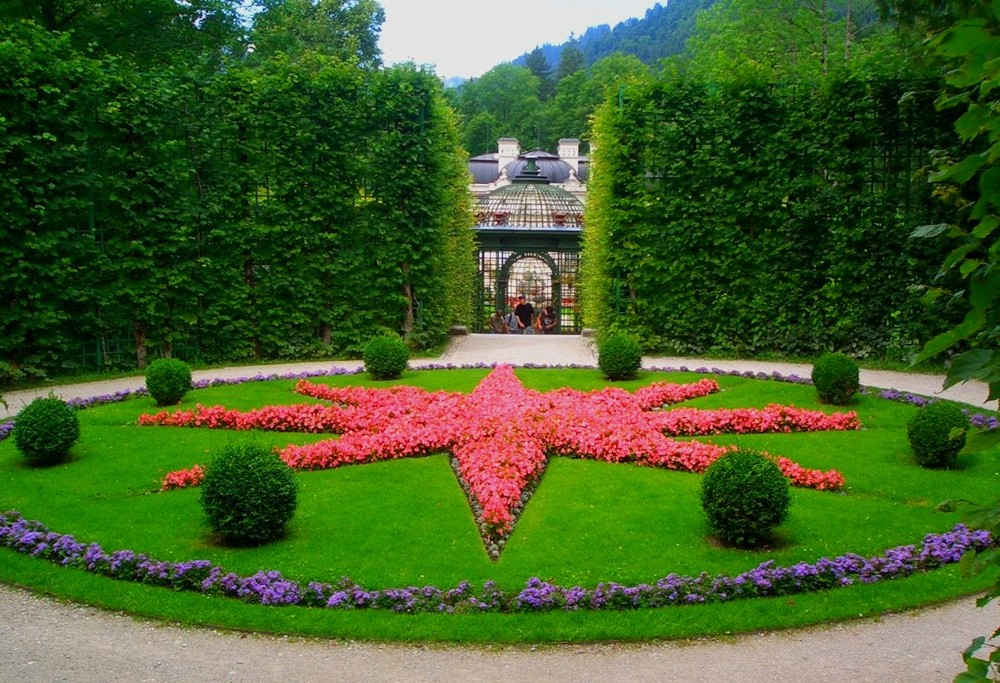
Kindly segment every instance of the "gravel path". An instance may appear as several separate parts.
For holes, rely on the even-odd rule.
[[[537,648],[414,647],[339,641],[322,641],[224,632],[141,621],[122,615],[56,601],[12,587],[0,586],[0,681],[11,683],[23,681],[503,681],[873,681],[941,682],[964,670],[960,654],[974,637],[993,632],[1000,621],[1000,604],[976,609],[973,597],[911,612],[793,631],[755,633],[724,640],[704,640],[636,645],[571,645]],[[593,349],[580,337],[536,337],[474,335],[457,339],[438,363],[502,362],[552,364],[594,364]],[[695,359],[647,358],[645,366],[714,367],[808,375],[810,367],[767,363],[704,361]],[[940,377],[864,372],[863,384],[934,395],[942,385]],[[54,388],[63,398],[90,396],[142,385],[141,378]],[[985,405],[986,389],[981,385],[961,385],[944,395],[978,406]],[[260,367],[197,372],[196,377],[256,375]],[[267,372],[283,373],[330,367],[329,362],[268,367]],[[43,391],[7,393],[12,413]]]

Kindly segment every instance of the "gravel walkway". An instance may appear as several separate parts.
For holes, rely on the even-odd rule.
[[[62,603],[15,588],[0,585],[0,681],[321,681],[685,681],[874,681],[945,682],[964,669],[960,654],[974,637],[993,632],[1000,621],[1000,607],[995,603],[979,610],[970,598],[916,611],[796,631],[755,633],[724,640],[705,640],[636,645],[571,645],[537,648],[414,647],[241,634],[147,622],[83,606]],[[472,335],[457,338],[438,363],[502,362],[552,364],[595,364],[592,347],[581,337]],[[808,375],[810,367],[770,363],[703,361],[695,359],[647,358],[646,367],[712,367]],[[934,395],[942,385],[940,377],[864,371],[863,384]],[[142,385],[141,378],[53,388],[63,398],[87,397]],[[985,386],[962,384],[944,395],[970,404],[987,407]],[[260,367],[196,372],[196,378],[258,374]],[[328,362],[267,367],[266,372],[283,373],[330,367]],[[14,412],[43,391],[13,392],[5,395]]]

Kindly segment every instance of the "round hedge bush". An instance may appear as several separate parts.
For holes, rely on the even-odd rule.
[[[201,504],[210,528],[228,542],[239,545],[259,545],[280,537],[294,514],[297,506],[298,485],[294,472],[273,452],[264,446],[256,443],[231,443],[218,453],[206,468],[201,487]]]
[[[760,452],[742,449],[727,454],[716,461],[707,469],[701,484],[702,506],[710,525],[723,544],[739,547],[755,547],[770,537],[773,529],[786,519],[791,502],[790,485],[775,463]]]
[[[814,364],[811,377],[816,388],[821,402],[836,405],[846,405],[860,388],[859,377],[859,369],[854,360],[844,354],[834,353],[825,353]]]
[[[54,463],[66,459],[70,450],[80,437],[80,428],[77,410],[53,395],[36,398],[17,415],[13,431],[15,447],[28,459],[41,463]]]
[[[175,405],[180,402],[184,395],[191,389],[192,375],[190,368],[186,363],[177,359],[170,358],[156,359],[148,366],[145,375],[146,388],[159,406]]]
[[[629,379],[635,376],[641,366],[642,354],[639,342],[633,337],[625,333],[613,333],[601,342],[598,349],[598,367],[608,380],[615,381]]]
[[[407,368],[409,357],[409,350],[404,341],[397,336],[384,335],[373,338],[367,342],[363,348],[363,360],[365,369],[373,379],[379,380],[398,379]]]
[[[970,421],[956,404],[945,402],[936,402],[923,407],[917,413],[907,424],[907,436],[917,462],[920,466],[930,468],[950,468],[956,462],[958,454],[965,445],[967,433],[970,427]]]

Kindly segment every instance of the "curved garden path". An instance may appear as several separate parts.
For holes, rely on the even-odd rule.
[[[135,620],[128,616],[55,601],[14,587],[0,586],[0,682],[28,681],[507,681],[873,681],[941,682],[964,670],[960,654],[974,637],[993,632],[1000,621],[1000,605],[978,609],[972,597],[921,610],[801,630],[755,633],[732,638],[634,645],[615,644],[509,648],[388,645],[241,634]],[[580,337],[526,337],[475,335],[457,338],[441,359],[425,362],[461,364],[483,362],[558,364],[595,364],[592,348]],[[809,376],[810,367],[774,363],[705,361],[671,358],[646,358],[645,366],[717,367]],[[936,394],[942,383],[940,377],[863,371],[863,384],[927,394]],[[142,385],[142,378],[56,387],[55,392],[64,398],[92,396]],[[986,408],[983,385],[964,385],[948,390],[947,397]],[[195,377],[244,376],[259,372],[260,367],[205,371]],[[12,413],[44,390],[7,393]],[[267,367],[266,372],[284,373],[331,366],[325,362]]]

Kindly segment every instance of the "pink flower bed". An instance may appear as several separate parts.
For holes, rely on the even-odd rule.
[[[299,381],[296,392],[327,401],[332,405],[273,406],[244,412],[200,405],[194,410],[141,416],[140,424],[341,434],[339,438],[306,445],[288,445],[277,452],[294,469],[327,469],[347,464],[451,452],[480,520],[492,535],[503,536],[510,531],[528,485],[539,477],[550,454],[702,472],[719,457],[736,447],[673,439],[669,436],[860,429],[856,413],[827,414],[774,404],[764,409],[711,410],[677,409],[663,411],[654,409],[718,391],[718,384],[709,378],[685,385],[656,383],[632,393],[614,387],[590,392],[562,389],[543,394],[523,387],[510,366],[498,366],[469,394],[426,391],[408,386],[386,389],[336,388]],[[796,486],[825,490],[840,489],[845,482],[840,472],[809,470],[788,459],[772,456],[786,477]],[[200,467],[168,474],[163,489],[197,485],[202,474]]]

